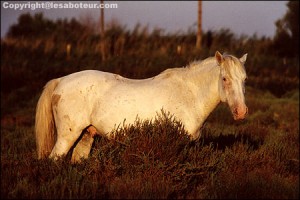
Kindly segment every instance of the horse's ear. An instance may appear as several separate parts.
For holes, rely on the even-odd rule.
[[[247,57],[247,53],[245,54],[239,59],[242,64],[243,62],[243,65],[246,61]]]
[[[219,51],[216,51],[215,56],[215,57],[219,66],[220,65],[223,63],[224,59],[222,55]]]

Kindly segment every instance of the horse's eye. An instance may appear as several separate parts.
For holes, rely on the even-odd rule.
[[[223,81],[226,82],[228,80],[224,77],[223,76]]]

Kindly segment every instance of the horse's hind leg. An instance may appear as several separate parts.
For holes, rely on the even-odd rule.
[[[95,127],[91,125],[90,125],[83,134],[82,138],[79,141],[75,147],[72,154],[72,158],[71,160],[73,163],[78,162],[83,158],[85,159],[88,158],[94,139],[94,136],[98,133]]]
[[[90,133],[86,132],[85,132],[80,140],[75,147],[72,154],[71,162],[76,163],[76,162],[80,162],[82,158],[87,159],[90,152],[94,139],[92,135]]]
[[[52,158],[56,159],[62,156],[66,156],[69,151],[79,137],[82,131],[83,130],[79,128],[75,128],[63,127],[57,126],[61,128],[57,128],[57,140],[53,149],[49,157]]]

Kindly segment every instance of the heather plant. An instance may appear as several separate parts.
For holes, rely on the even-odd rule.
[[[289,94],[283,99],[262,93],[253,90],[253,98],[249,98],[249,110],[252,105],[256,105],[246,122],[229,123],[219,118],[219,114],[229,108],[221,106],[211,115],[202,131],[202,137],[193,142],[186,133],[183,126],[172,115],[162,112],[155,119],[143,121],[137,119],[134,124],[120,126],[115,130],[112,138],[99,137],[95,140],[90,157],[79,164],[72,164],[66,159],[62,159],[56,162],[46,159],[41,161],[36,159],[35,145],[32,125],[19,124],[18,126],[9,126],[8,121],[1,130],[1,198],[135,198],[285,198],[296,198],[299,194],[299,122],[298,115],[299,111],[295,95]],[[280,111],[282,102],[286,102],[290,119],[276,122],[277,118],[266,120],[272,113]],[[259,98],[264,100],[259,102]],[[34,109],[28,111],[34,112]]]

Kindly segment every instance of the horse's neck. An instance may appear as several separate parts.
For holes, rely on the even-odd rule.
[[[206,66],[198,67],[196,65],[194,69],[190,69],[188,73],[189,80],[193,82],[194,86],[195,88],[196,86],[196,93],[198,105],[199,112],[202,116],[203,120],[204,121],[208,116],[216,107],[220,102],[220,98],[218,88],[219,74],[220,72],[218,67],[217,66],[213,66],[209,63],[206,64],[210,66]]]

